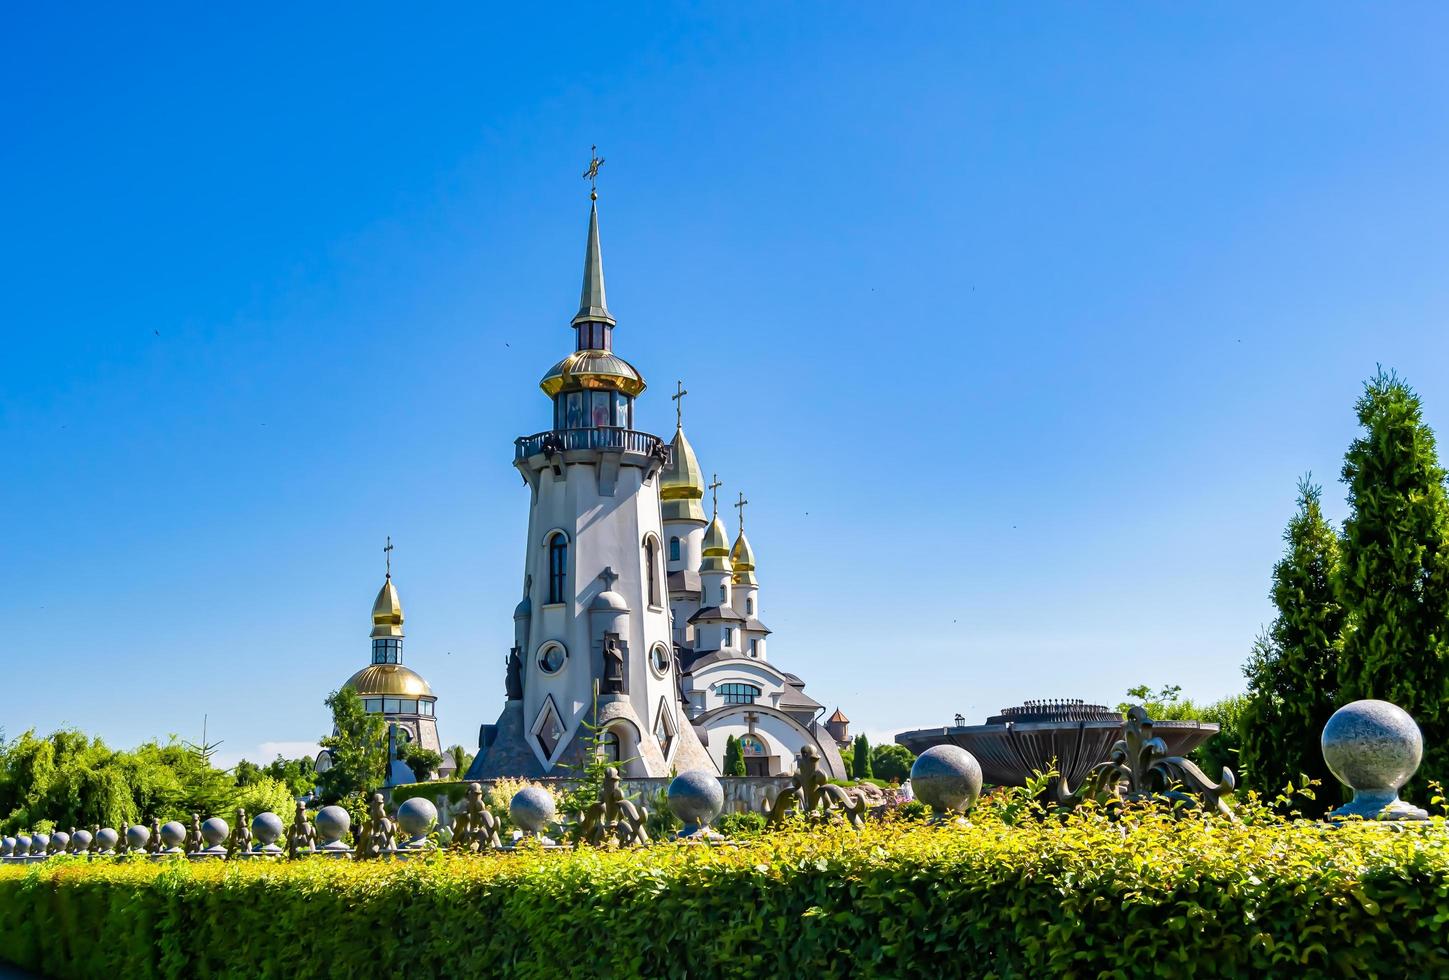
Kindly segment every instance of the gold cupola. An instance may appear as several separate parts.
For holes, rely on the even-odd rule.
[[[373,628],[371,634],[372,638],[400,638],[404,635],[402,629],[404,617],[398,593],[392,581],[389,572],[378,594],[372,609]]]
[[[663,521],[691,521],[703,524],[706,519],[703,513],[702,500],[705,489],[705,482],[695,452],[684,434],[681,423],[677,427],[671,446],[670,460],[660,477],[660,494]]]
[[[701,572],[716,572],[731,573],[733,570],[730,558],[730,547],[724,526],[717,513],[707,528],[702,545],[702,553]]]
[[[731,550],[731,561],[734,569],[733,580],[734,584],[758,585],[755,575],[755,557],[751,546],[745,534],[742,526]]]

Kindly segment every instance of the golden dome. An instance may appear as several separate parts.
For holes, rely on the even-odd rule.
[[[662,503],[662,515],[664,520],[693,520],[701,523],[705,521],[701,503],[705,488],[705,481],[693,449],[680,425],[677,429],[671,444],[670,462],[660,477],[660,495]]]
[[[403,636],[402,628],[404,617],[398,593],[389,575],[380,590],[374,603],[372,617],[374,625],[371,636],[375,638]]]
[[[638,396],[646,387],[644,379],[628,362],[606,350],[588,349],[573,352],[553,366],[540,382],[541,389],[551,397],[566,389],[596,389],[617,390],[631,396]]]
[[[374,664],[357,671],[343,686],[352,689],[361,697],[373,696],[434,697],[431,688],[421,676],[409,668],[399,664]]]
[[[729,556],[729,544],[723,524],[716,515],[707,528],[702,545],[703,558],[700,570],[706,572],[731,572],[732,568]]]
[[[751,546],[742,528],[731,550],[731,559],[734,569],[734,583],[739,584],[757,584],[754,574],[755,566],[755,557]]]

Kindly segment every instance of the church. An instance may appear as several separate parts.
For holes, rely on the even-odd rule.
[[[823,770],[836,779],[846,775],[839,749],[848,741],[841,713],[822,723],[823,706],[804,693],[804,681],[769,661],[753,549],[743,529],[745,497],[738,498],[739,529],[732,545],[718,511],[719,480],[706,481],[682,425],[682,385],[676,390],[676,430],[670,442],[635,427],[635,402],[646,389],[645,378],[613,349],[615,321],[606,304],[596,191],[591,192],[580,307],[571,322],[575,348],[545,373],[539,385],[552,402],[551,427],[516,439],[514,463],[528,487],[529,519],[523,558],[523,594],[514,611],[514,644],[507,660],[504,709],[495,723],[481,726],[478,753],[465,778],[564,776],[583,762],[590,746],[597,746],[633,777],[661,777],[695,768],[721,772],[728,738],[739,738],[751,776],[793,773],[795,757],[806,744],[818,749]],[[702,501],[711,493],[711,514],[706,519]]]

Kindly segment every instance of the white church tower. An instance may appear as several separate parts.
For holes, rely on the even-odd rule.
[[[467,778],[567,774],[557,767],[580,764],[585,750],[586,722],[602,728],[605,753],[624,764],[628,776],[667,776],[672,771],[715,767],[691,726],[681,693],[673,642],[667,568],[677,567],[666,550],[661,507],[661,476],[670,462],[670,448],[662,439],[635,428],[635,399],[646,389],[643,377],[611,348],[615,320],[606,305],[596,202],[590,211],[580,309],[572,321],[576,349],[547,372],[539,385],[552,401],[552,428],[516,441],[515,464],[529,487],[530,511],[524,561],[524,597],[515,611],[515,646],[508,661],[506,707],[497,725],[483,728],[479,752]],[[670,531],[671,546],[690,532]],[[687,505],[680,516],[693,523]]]

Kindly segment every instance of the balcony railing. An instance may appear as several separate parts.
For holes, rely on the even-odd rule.
[[[547,431],[517,438],[515,460],[522,460],[539,453],[550,453],[573,450],[604,450],[630,452],[645,455],[657,454],[667,462],[669,447],[660,437],[644,432],[616,427],[601,427]]]

